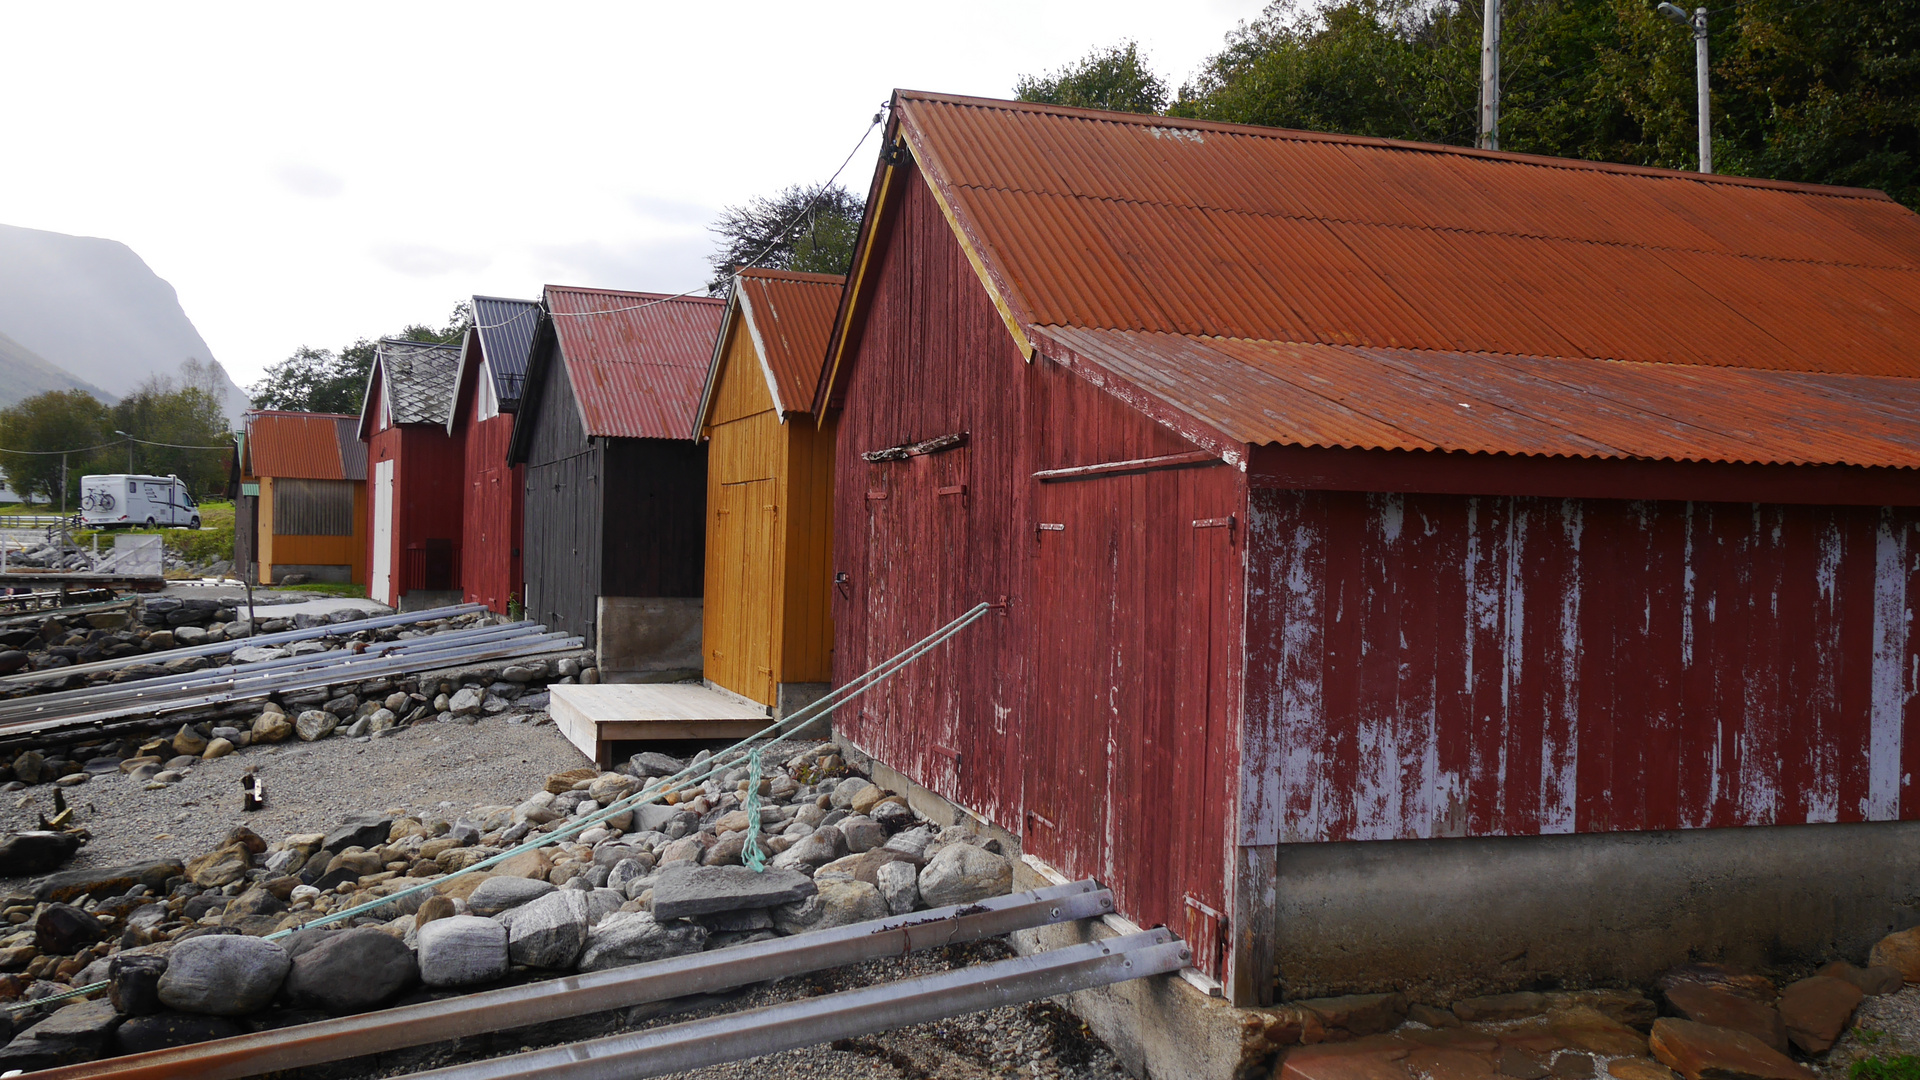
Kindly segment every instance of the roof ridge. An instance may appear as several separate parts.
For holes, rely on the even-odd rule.
[[[1012,100],[896,89],[895,97],[954,106],[1034,113],[1091,121],[1215,132],[1223,134],[1291,141],[1318,142],[1404,152],[1446,154],[1535,167],[1602,172],[1659,179],[1800,192],[1824,197],[1898,202],[1880,190],[1662,168],[1393,139],[1150,114],[1107,111]]]
[[[846,284],[846,275],[841,275],[785,270],[780,268],[760,267],[743,267],[735,272],[742,277],[753,277],[768,280],[842,287]]]
[[[723,304],[726,298],[721,297],[699,296],[688,293],[672,294],[580,286],[554,285],[543,285],[543,291],[553,291],[614,296],[664,302],[689,302],[705,304]]]

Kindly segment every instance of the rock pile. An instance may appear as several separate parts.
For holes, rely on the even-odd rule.
[[[47,741],[12,747],[0,756],[0,792],[46,783],[74,786],[97,778],[125,776],[154,788],[178,781],[197,761],[223,756],[255,744],[331,737],[383,737],[428,719],[469,724],[480,716],[510,715],[538,722],[546,719],[547,684],[598,681],[590,654],[473,666],[445,673],[393,679],[383,678],[276,695],[256,706],[223,706],[210,718],[130,723],[135,734],[106,738],[53,731],[40,736]],[[222,665],[248,663],[473,628],[490,616],[478,613],[404,627],[353,630],[342,625],[342,633],[269,648],[244,644],[256,630],[265,633],[350,622],[368,617],[360,611],[221,622],[219,606],[211,601],[156,599],[138,613],[105,612],[127,625],[72,628],[59,618],[10,632],[60,642],[33,656],[32,666],[45,668],[219,641],[234,641],[231,652],[156,661],[16,689],[21,695],[88,678],[94,683],[123,682]],[[0,876],[20,874],[0,858]],[[17,652],[0,653],[0,670],[8,656],[25,656]],[[0,645],[10,644],[7,632],[0,632]]]
[[[399,1003],[427,993],[634,964],[997,895],[1011,889],[1011,864],[995,845],[961,828],[938,829],[918,817],[902,798],[849,773],[831,745],[820,743],[767,770],[760,784],[762,873],[743,865],[749,830],[745,767],[669,791],[665,801],[628,810],[565,840],[516,855],[480,873],[450,876],[541,834],[558,830],[683,769],[683,761],[644,752],[611,773],[587,767],[554,774],[517,806],[484,806],[447,818],[357,814],[324,832],[291,835],[271,844],[245,828],[234,829],[217,849],[190,860],[55,874],[35,882],[30,893],[0,899],[0,917],[14,928],[0,938],[0,1000],[32,1000],[105,979],[109,997],[21,1017],[22,1031],[0,1050],[0,1072],[134,1052]],[[342,925],[300,930],[317,918],[390,897],[395,899]]]
[[[1863,969],[1840,960],[1781,988],[1765,977],[1706,963],[1673,969],[1657,980],[1657,1001],[1632,990],[1522,992],[1459,1000],[1443,1008],[1409,1001],[1404,994],[1373,994],[1298,1001],[1262,1012],[1265,1046],[1286,1049],[1277,1074],[1291,1080],[1346,1080],[1362,1073],[1374,1080],[1590,1080],[1603,1077],[1624,1080],[1711,1080],[1813,1080],[1815,1073],[1803,1062],[1833,1047],[1865,996],[1895,993],[1911,978],[1920,979],[1920,928],[1884,941]],[[1914,970],[1886,962],[1896,951]]]

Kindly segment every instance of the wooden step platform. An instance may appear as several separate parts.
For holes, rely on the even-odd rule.
[[[648,684],[552,685],[549,711],[558,729],[578,748],[602,768],[611,767],[612,744],[619,741],[708,739],[740,740],[763,729],[772,722],[763,707],[745,704],[695,683]]]

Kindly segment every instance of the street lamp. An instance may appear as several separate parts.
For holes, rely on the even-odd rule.
[[[1696,75],[1698,106],[1699,165],[1700,173],[1712,173],[1711,133],[1709,95],[1708,12],[1707,8],[1696,8],[1691,16],[1672,3],[1661,2],[1656,9],[1657,13],[1693,30],[1696,47]]]
[[[134,471],[134,442],[132,437],[128,433],[115,429],[114,434],[121,436],[127,440],[128,456],[128,465],[127,472],[131,475]]]

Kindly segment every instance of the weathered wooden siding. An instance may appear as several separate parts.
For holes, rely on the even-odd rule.
[[[763,370],[741,318],[731,320],[707,424],[709,457],[703,634],[704,678],[767,706],[775,703],[774,684],[779,680],[774,652],[781,618],[780,563],[780,480],[785,470],[785,438]]]
[[[596,600],[602,591],[602,462],[600,448],[586,437],[564,364],[556,362],[547,367],[546,384],[538,395],[526,450],[523,545],[529,617],[546,623],[550,629],[583,636],[591,644],[595,639]]]
[[[836,716],[836,724],[858,745],[929,787],[1022,835],[1025,848],[1071,874],[1094,874],[1115,888],[1121,912],[1143,924],[1168,923],[1193,935],[1203,971],[1219,972],[1230,836],[1223,808],[1234,806],[1244,504],[1240,474],[1226,467],[1184,469],[1057,483],[1036,481],[1034,471],[1190,452],[1194,447],[1043,358],[1025,362],[920,177],[897,177],[901,201],[876,254],[878,275],[853,347],[853,368],[837,436],[834,568],[847,579],[834,590],[836,682],[858,675],[983,599],[1008,604]],[[867,463],[864,452],[963,431],[964,446],[903,461]]]
[[[809,416],[794,416],[785,426],[786,454],[781,501],[784,512],[782,527],[783,563],[780,573],[780,638],[774,660],[779,683],[825,683],[831,679],[834,635],[830,602],[832,563],[834,453],[838,422],[831,418],[823,429]]]
[[[707,447],[686,439],[606,439],[603,454],[607,469],[603,500],[602,595],[629,597],[700,597],[703,593]]]
[[[1241,843],[1516,835],[1894,819],[1920,815],[1909,779],[1920,760],[1914,693],[1920,655],[1909,629],[1920,561],[1920,511],[1873,508],[1256,490],[1251,497],[1252,543],[1248,606],[1247,749]]]
[[[509,599],[523,597],[522,556],[522,527],[525,492],[524,467],[507,465],[507,447],[511,434],[514,415],[504,413],[484,420],[472,421],[470,405],[463,419],[466,493],[463,504],[462,590],[466,601],[484,604],[495,612],[506,613]]]
[[[368,442],[369,473],[379,461],[395,460],[394,497],[391,562],[391,596],[373,598],[389,605],[397,605],[404,591],[426,587],[409,573],[408,549],[431,540],[449,541],[458,552],[462,534],[465,459],[464,438],[448,435],[444,428],[433,424],[407,424],[376,432]],[[364,527],[371,546],[374,531],[369,523]]]

